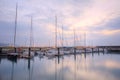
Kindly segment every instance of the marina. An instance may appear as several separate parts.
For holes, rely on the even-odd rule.
[[[120,26],[119,28],[120,22],[120,14],[119,16],[120,10],[120,0],[109,0],[111,1],[105,0],[15,0],[11,1],[7,0],[1,0],[0,3],[0,80],[120,80]]]

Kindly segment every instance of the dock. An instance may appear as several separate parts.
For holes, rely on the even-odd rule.
[[[58,48],[50,47],[0,47],[0,56],[9,56],[22,58],[26,58],[28,59],[33,57],[33,55],[31,55],[31,52],[34,52],[34,54],[38,52],[42,53],[43,55],[47,55],[51,54],[52,52],[50,53],[49,50],[53,50],[51,49],[55,50],[53,55],[51,56],[60,56],[72,54],[77,54],[86,53],[84,54],[89,53],[98,53],[102,52],[104,53],[105,51],[110,52],[120,52],[120,46],[93,46],[95,47],[91,46],[77,46],[75,47],[56,47]],[[25,55],[24,52],[25,50],[29,51],[26,53],[29,53]],[[16,49],[16,53],[14,52]]]

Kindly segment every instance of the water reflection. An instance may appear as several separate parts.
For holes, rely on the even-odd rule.
[[[12,69],[11,74],[11,80],[13,80],[14,70],[14,62],[12,62],[12,67],[11,71]]]
[[[34,59],[33,62],[32,66],[31,63],[32,60],[30,59],[28,59],[28,69],[29,75],[28,80],[34,80],[33,77],[34,64]]]
[[[28,70],[30,70],[30,59],[28,59]]]
[[[17,63],[17,57],[7,57],[7,59],[13,63]]]
[[[99,53],[92,52],[94,53],[88,53],[90,54],[84,53],[80,54],[68,55],[52,57],[38,56],[34,57],[34,59],[15,59],[8,57],[9,58],[4,58],[0,57],[0,80],[37,80],[119,80],[120,78],[119,76],[120,72],[120,55],[118,54]]]

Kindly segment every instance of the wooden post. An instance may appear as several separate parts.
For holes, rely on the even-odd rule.
[[[17,51],[15,46],[14,49],[15,54]]]
[[[86,48],[84,49],[85,51],[84,56],[86,60]]]
[[[76,54],[74,54],[74,59],[76,62]]]
[[[84,49],[85,51],[84,56],[86,60],[86,48]]]
[[[0,53],[2,53],[2,48],[0,48]]]
[[[103,47],[103,51],[104,53],[104,49]]]
[[[92,47],[92,56],[94,56],[93,53],[94,52]]]
[[[60,61],[59,59],[60,53],[60,48],[59,47],[57,48],[58,52],[58,65]]]
[[[92,49],[92,54],[93,52],[93,47]]]
[[[98,49],[98,56],[99,54],[99,47]]]
[[[99,47],[98,49],[98,54],[99,52]]]
[[[60,63],[59,54],[58,56],[58,65]]]
[[[86,48],[84,49],[85,51],[85,55],[86,53]]]
[[[29,46],[29,58],[31,54],[31,48]]]
[[[103,49],[103,55],[104,53],[104,47]]]
[[[60,51],[58,47],[57,50],[58,48],[58,57],[60,55]]]
[[[39,50],[41,51],[41,47]]]
[[[74,46],[74,54],[76,54],[76,48]]]

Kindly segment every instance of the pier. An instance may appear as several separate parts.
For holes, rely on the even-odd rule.
[[[18,56],[20,53],[20,56],[23,56],[24,55],[24,51],[27,50],[28,52],[27,58],[29,58],[31,56],[31,52],[34,52],[34,54],[38,52],[44,53],[44,55],[49,54],[55,53],[52,55],[55,56],[65,55],[66,51],[67,53],[67,55],[72,54],[77,54],[86,53],[84,54],[89,53],[96,53],[103,52],[104,54],[105,51],[110,52],[115,52],[113,51],[118,52],[120,52],[120,46],[93,46],[95,47],[89,46],[84,47],[86,46],[78,46],[76,47],[56,47],[58,48],[50,47],[0,47],[0,56],[6,56],[4,55],[9,56]],[[14,53],[15,49],[18,54]],[[55,51],[53,52],[49,52],[50,50]]]

